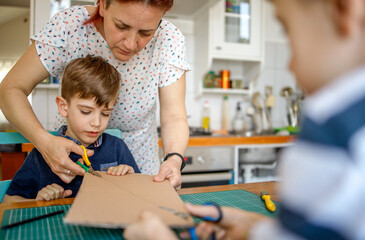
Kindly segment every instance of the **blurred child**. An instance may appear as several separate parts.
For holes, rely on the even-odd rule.
[[[140,172],[131,153],[125,143],[121,139],[103,132],[107,128],[108,122],[119,93],[120,85],[120,75],[118,71],[101,57],[94,57],[89,55],[72,61],[66,66],[62,79],[61,96],[56,97],[56,101],[60,115],[66,118],[67,125],[63,126],[58,130],[57,135],[69,139],[86,148],[94,151],[93,156],[89,157],[93,170],[105,171],[109,174],[118,176],[130,173]],[[73,175],[74,179],[69,183],[63,182],[49,167],[38,150],[34,148],[29,154],[23,165],[18,171],[12,180],[3,202],[16,201],[23,201],[26,199],[44,200],[48,201],[50,200],[68,197],[74,197],[78,191],[83,179],[82,176]],[[70,157],[74,162],[78,161],[83,162],[80,155],[71,152]],[[72,174],[69,170],[65,169],[65,173]]]
[[[307,97],[301,133],[294,147],[288,148],[283,155],[281,161],[281,186],[280,215],[278,219],[271,221],[260,215],[231,208],[223,208],[223,219],[217,224],[205,222],[198,226],[196,232],[201,239],[209,239],[213,231],[219,239],[365,239],[365,57],[365,0],[271,0],[275,6],[277,18],[282,22],[290,41],[292,56],[290,67],[302,89],[306,91]],[[140,238],[153,239],[153,233],[147,231],[153,223],[154,232],[161,232],[167,229],[157,217],[145,213],[139,222],[126,228],[124,236],[129,239]],[[217,216],[217,211],[214,207],[187,205],[187,209],[195,216]],[[174,239],[173,233],[170,231],[157,239]]]

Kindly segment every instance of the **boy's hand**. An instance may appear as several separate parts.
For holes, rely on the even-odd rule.
[[[127,174],[135,173],[134,169],[131,166],[122,164],[121,165],[114,167],[112,167],[108,168],[107,173],[107,174],[115,176],[121,176]]]
[[[72,193],[72,191],[70,190],[66,190],[57,184],[52,184],[45,187],[39,191],[36,197],[36,200],[44,201],[48,201],[63,198],[65,198],[71,195]]]

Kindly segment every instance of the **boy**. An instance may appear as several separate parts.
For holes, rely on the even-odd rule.
[[[118,71],[101,57],[94,57],[89,55],[84,58],[79,58],[72,61],[65,68],[62,80],[61,91],[61,96],[56,97],[56,102],[61,116],[65,117],[67,122],[67,126],[62,126],[58,131],[57,135],[71,140],[89,149],[94,150],[94,154],[89,158],[93,169],[102,171],[107,169],[107,173],[111,175],[124,175],[128,173],[140,172],[131,153],[125,143],[120,139],[103,132],[106,128],[120,89],[120,75]],[[47,201],[55,199],[75,196],[82,182],[83,176],[75,176],[71,183],[65,183],[56,175],[51,170],[37,149],[34,148],[30,153],[22,166],[13,178],[3,202],[14,201],[23,201],[26,199],[45,200]],[[78,160],[83,163],[81,156],[71,153],[70,158],[75,162]]]
[[[205,222],[197,226],[196,233],[202,239],[208,239],[214,230],[218,239],[365,239],[365,57],[365,0],[271,0],[276,7],[276,15],[283,24],[289,37],[292,53],[290,68],[300,85],[307,93],[304,118],[302,130],[294,147],[287,149],[281,159],[281,183],[280,218],[274,221],[265,221],[265,217],[231,208],[222,208],[224,218],[217,224]],[[129,239],[136,238],[153,239],[153,234],[165,231],[164,237],[159,236],[158,239],[174,239],[172,232],[166,233],[167,228],[151,213],[145,213],[139,222],[126,228],[123,235]],[[212,207],[186,205],[192,215],[217,217],[217,210]],[[153,227],[153,232],[146,232]]]

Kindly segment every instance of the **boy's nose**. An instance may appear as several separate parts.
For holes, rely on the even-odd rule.
[[[101,121],[100,118],[100,116],[96,116],[92,119],[91,124],[93,126],[99,126]]]

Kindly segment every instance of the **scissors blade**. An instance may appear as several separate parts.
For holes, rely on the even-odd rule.
[[[177,210],[163,206],[159,206],[159,208],[163,209],[172,213],[175,215],[176,215],[184,219],[184,220],[188,220],[188,219],[190,215],[190,214],[185,212],[181,212]]]
[[[99,173],[94,170],[93,169],[91,165],[89,168],[89,173],[93,175],[101,178],[102,177]]]

